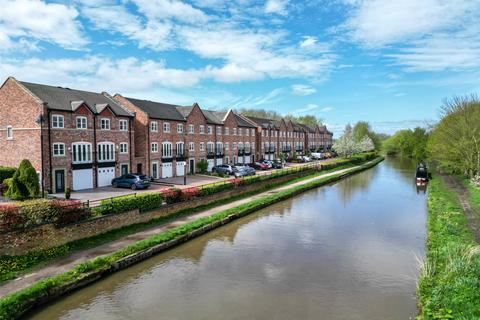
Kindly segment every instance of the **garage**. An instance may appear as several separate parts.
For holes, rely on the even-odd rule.
[[[176,176],[184,176],[185,174],[185,168],[186,162],[177,162],[176,165]]]
[[[168,178],[173,177],[173,174],[172,163],[163,163],[161,166],[162,171],[161,174],[161,178]]]
[[[80,190],[89,189],[93,188],[93,169],[81,169],[77,170],[72,170],[72,184],[73,190]]]
[[[216,165],[222,165],[223,163],[223,158],[220,158],[216,159]]]
[[[115,178],[115,167],[107,167],[103,168],[98,168],[98,187],[110,186],[111,185],[111,181]]]
[[[238,162],[239,164],[243,164],[244,163],[243,160],[244,159],[242,155],[241,157],[238,158]]]
[[[251,162],[251,156],[245,156],[245,162],[246,164],[250,164]]]
[[[214,159],[208,159],[207,161],[208,165],[207,170],[209,172],[211,172],[213,167],[214,167],[215,163],[214,165]]]

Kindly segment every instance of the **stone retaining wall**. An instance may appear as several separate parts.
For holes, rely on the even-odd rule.
[[[262,189],[269,184],[286,182],[297,177],[311,173],[311,171],[304,171],[245,186],[241,186],[215,194],[204,197],[194,199],[189,201],[165,206],[158,210],[141,213],[137,210],[130,211],[125,213],[108,215],[90,219],[80,222],[58,227],[53,224],[47,224],[29,229],[23,230],[18,230],[0,234],[0,255],[22,255],[31,251],[47,249],[59,246],[73,241],[98,235],[119,228],[130,225],[149,221],[155,218],[167,216],[171,215],[185,209],[189,209],[208,204],[214,201],[240,195],[248,192]]]

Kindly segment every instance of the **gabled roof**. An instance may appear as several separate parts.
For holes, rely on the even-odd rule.
[[[300,124],[293,121],[291,121],[293,128],[296,131],[305,131],[304,127]]]
[[[275,122],[274,120],[262,118],[250,116],[243,116],[245,117],[257,124],[259,126],[266,129],[270,127],[276,127],[274,123]]]
[[[181,114],[177,108],[180,106],[175,105],[157,102],[146,100],[142,100],[131,98],[126,97],[126,99],[136,106],[140,109],[148,114],[150,118],[159,119],[181,121],[185,121],[185,117]]]
[[[191,112],[193,108],[193,106],[176,106],[176,108],[184,118],[187,118]]]
[[[222,112],[215,111],[209,110],[201,109],[203,113],[207,120],[207,123],[212,124],[219,125],[223,125],[223,119],[224,115],[222,115]]]
[[[129,111],[112,99],[103,94],[72,89],[19,81],[21,84],[42,101],[47,104],[48,108],[53,110],[74,111],[81,105],[86,105],[94,114],[98,114],[108,106],[115,115],[133,117],[133,113]]]
[[[297,124],[302,127],[303,127],[303,128],[306,132],[315,133],[316,131],[315,127],[310,125],[302,124]]]
[[[239,127],[256,128],[256,126],[252,124],[252,123],[248,121],[242,116],[234,112],[233,113],[233,114],[237,123],[237,124]]]

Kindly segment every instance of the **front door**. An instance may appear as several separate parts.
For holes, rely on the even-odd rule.
[[[190,159],[189,162],[189,171],[191,175],[192,173],[192,176],[195,172],[195,161],[194,159]]]
[[[128,174],[128,164],[122,164],[121,167],[121,175],[125,175]]]
[[[142,163],[138,163],[137,166],[137,172],[138,174],[142,174],[143,173],[142,170]]]
[[[55,173],[55,192],[57,193],[61,193],[65,192],[65,174],[64,170],[56,170]]]
[[[157,162],[153,162],[152,165],[152,172],[151,174],[154,179],[158,179],[158,164]]]

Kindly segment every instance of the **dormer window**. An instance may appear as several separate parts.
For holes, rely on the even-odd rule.
[[[52,115],[52,128],[64,128],[64,116],[62,115]]]
[[[102,120],[101,118],[101,130],[110,130],[111,128],[110,123],[110,119],[103,118]]]
[[[80,117],[76,117],[76,128],[79,129],[87,129],[87,118],[82,116],[78,116]]]

